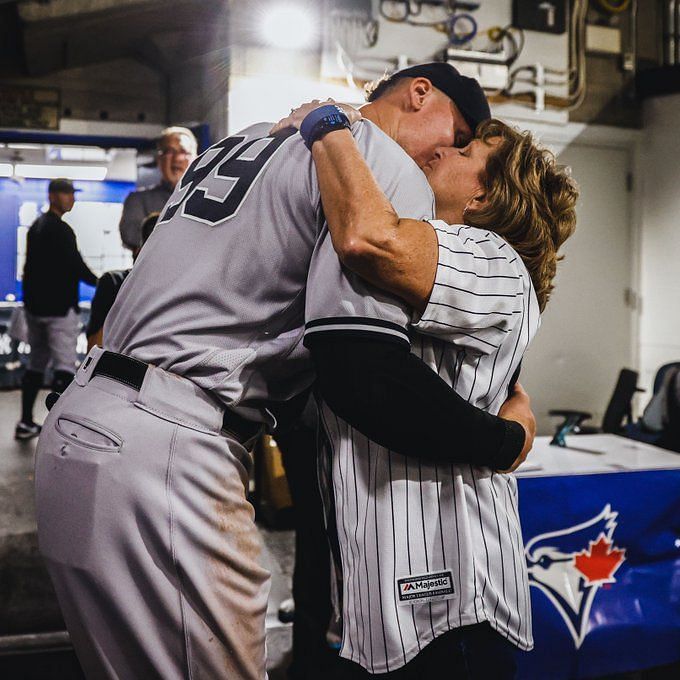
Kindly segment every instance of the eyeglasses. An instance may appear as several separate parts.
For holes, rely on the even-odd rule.
[[[157,151],[157,155],[161,157],[168,157],[170,156],[180,158],[184,158],[188,157],[192,154],[186,150],[176,149],[161,149]]]

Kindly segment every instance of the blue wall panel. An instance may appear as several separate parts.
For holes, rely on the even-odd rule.
[[[13,294],[15,290],[17,250],[17,226],[19,222],[19,209],[21,202],[17,185],[6,180],[0,180],[0,300],[4,300],[7,294]]]
[[[0,300],[4,300],[8,294],[15,294],[18,300],[22,299],[21,283],[18,279],[16,268],[17,252],[17,229],[19,225],[19,208],[23,202],[35,202],[40,206],[47,200],[49,179],[28,179],[20,181],[0,177]],[[101,182],[89,181],[75,181],[74,185],[78,190],[77,199],[86,201],[116,203],[123,203],[127,195],[135,189],[135,184],[130,182],[108,181]],[[81,300],[90,300],[95,289],[82,283],[80,289]]]

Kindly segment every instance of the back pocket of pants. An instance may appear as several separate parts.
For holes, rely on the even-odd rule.
[[[123,440],[114,432],[92,421],[81,417],[68,414],[61,414],[58,418],[55,425],[58,432],[66,439],[80,446],[100,451],[113,452],[119,451]]]
[[[120,452],[120,437],[80,418],[59,414],[57,418],[47,420],[36,449],[35,481],[38,545],[41,553],[48,561],[85,569],[97,555],[97,543],[106,533],[101,526],[111,511],[111,504],[106,502],[112,486],[111,466],[115,469],[122,459]]]

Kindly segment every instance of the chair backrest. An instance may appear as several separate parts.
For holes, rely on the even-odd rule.
[[[662,433],[659,439],[655,442],[657,446],[680,453],[680,373],[675,373],[674,377],[670,382],[668,386],[667,419]]]
[[[617,382],[604,415],[602,423],[602,432],[618,434],[622,429],[626,418],[630,423],[632,416],[632,398],[637,390],[638,372],[625,368],[620,371]]]
[[[672,362],[662,365],[657,371],[654,381],[653,390],[653,394],[657,394],[663,383],[666,372],[669,370],[676,367],[680,368],[680,362]]]

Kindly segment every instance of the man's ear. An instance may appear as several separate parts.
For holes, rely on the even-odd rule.
[[[433,88],[432,84],[427,78],[421,77],[417,77],[412,80],[409,87],[409,102],[410,106],[413,111],[418,111],[422,109],[428,99],[433,93]]]

